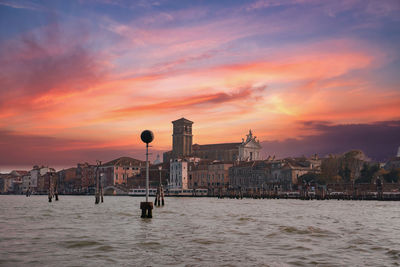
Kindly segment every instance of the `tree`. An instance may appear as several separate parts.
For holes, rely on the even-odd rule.
[[[323,178],[321,174],[313,173],[314,172],[309,172],[307,173],[302,175],[297,179],[303,183],[306,182],[306,183],[313,182],[320,184],[326,184],[326,182]]]
[[[400,168],[396,168],[398,169],[393,169],[389,172],[383,175],[385,182],[390,183],[397,183],[400,179]]]
[[[371,183],[372,180],[375,175],[376,177],[376,175],[380,169],[379,165],[377,164],[372,164],[372,165],[365,162],[363,165],[363,168],[361,169],[360,176],[359,178],[355,180],[355,183]]]
[[[338,177],[339,167],[339,159],[337,156],[333,155],[329,155],[329,157],[322,160],[321,169],[321,174],[325,181],[328,182],[337,182],[339,181]]]
[[[348,182],[353,181],[359,178],[364,164],[368,159],[364,153],[360,150],[352,150],[345,153],[342,158],[342,165],[344,168],[342,169],[343,179]]]

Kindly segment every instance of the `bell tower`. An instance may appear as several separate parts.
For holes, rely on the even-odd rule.
[[[172,137],[173,137],[172,153],[172,157],[175,158],[179,158],[191,155],[192,153],[192,141],[193,137],[192,132],[192,126],[193,122],[184,118],[183,118],[173,121],[172,120],[173,128],[173,133]]]

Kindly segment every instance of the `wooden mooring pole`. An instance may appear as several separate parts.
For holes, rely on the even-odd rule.
[[[164,193],[162,183],[162,174],[161,176],[162,170],[162,166],[160,166],[158,167],[159,171],[159,188],[158,186],[155,200],[154,205],[160,207],[162,205],[163,207],[165,203],[164,200]]]
[[[96,183],[95,200],[95,204],[99,204],[100,200],[100,181],[99,168],[101,164],[101,161],[97,160],[96,161]]]

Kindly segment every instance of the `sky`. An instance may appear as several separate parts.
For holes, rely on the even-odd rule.
[[[372,159],[385,160],[395,155],[400,142],[400,1],[339,0],[335,1],[293,0],[213,1],[134,1],[110,0],[30,1],[0,0],[0,171],[18,168],[30,168],[37,163],[58,168],[74,166],[79,162],[108,161],[124,155],[144,159],[144,145],[140,140],[140,132],[149,128],[156,136],[151,148],[152,158],[171,149],[172,121],[184,117],[193,121],[194,144],[240,142],[251,128],[263,146],[263,158],[273,154],[278,157],[338,153],[360,148]]]

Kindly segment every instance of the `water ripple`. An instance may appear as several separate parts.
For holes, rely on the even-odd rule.
[[[61,196],[59,202],[48,203],[45,196],[33,196],[29,198],[21,196],[0,196],[0,265],[9,266],[53,266],[57,265],[80,266],[102,266],[106,265],[129,266],[309,266],[382,266],[398,265],[400,261],[400,216],[400,207],[397,202],[355,201],[322,201],[230,199],[188,198],[166,198],[166,206],[154,208],[153,219],[141,219],[139,205],[143,199],[126,197],[105,197],[105,202],[95,206],[93,196]]]

